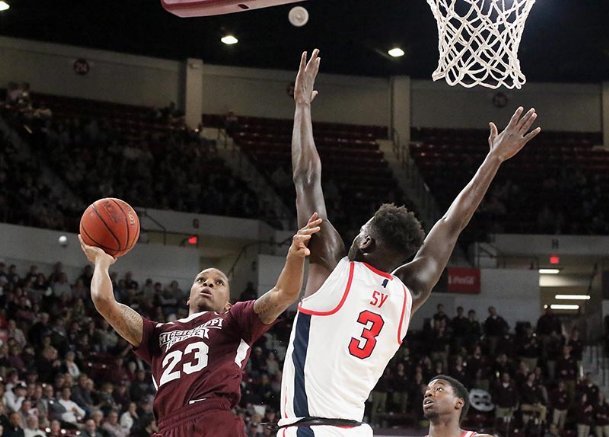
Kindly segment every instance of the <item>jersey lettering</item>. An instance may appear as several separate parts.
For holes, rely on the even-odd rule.
[[[375,290],[372,294],[372,301],[370,301],[370,304],[374,306],[378,306],[380,309],[387,300],[389,296],[389,295]]]
[[[358,317],[357,322],[365,326],[361,334],[361,338],[352,337],[349,346],[349,350],[350,354],[358,358],[363,359],[370,357],[375,347],[377,342],[376,338],[380,333],[384,325],[384,321],[381,315],[367,310],[361,312]]]
[[[191,374],[200,371],[206,367],[208,363],[208,359],[209,347],[203,342],[195,342],[195,343],[188,344],[183,353],[181,350],[176,350],[171,352],[166,355],[162,362],[163,372],[159,382],[159,387],[170,381],[180,378],[182,371],[187,374]],[[183,363],[181,370],[174,370],[181,361],[183,356],[192,355],[193,355],[193,360]]]

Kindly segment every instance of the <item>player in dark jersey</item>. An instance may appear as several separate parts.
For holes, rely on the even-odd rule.
[[[245,437],[243,421],[230,411],[240,400],[240,383],[252,344],[266,332],[279,315],[298,299],[302,285],[304,258],[309,254],[308,241],[320,228],[321,221],[314,213],[308,222],[294,237],[286,258],[285,265],[274,288],[256,300],[241,302],[231,305],[228,279],[224,273],[214,268],[205,269],[195,277],[188,302],[189,316],[183,319],[167,323],[154,322],[146,319],[129,307],[115,301],[108,269],[116,260],[99,248],[85,245],[81,240],[82,251],[95,266],[91,287],[91,296],[97,310],[121,336],[134,346],[135,353],[151,365],[153,381],[157,390],[154,402],[154,411],[159,427],[159,437]]]
[[[470,404],[468,391],[460,382],[450,376],[438,375],[433,378],[429,383],[424,396],[423,405],[424,417],[430,421],[428,437],[493,437],[487,434],[479,434],[472,431],[468,431],[461,429],[460,425],[463,419],[467,414]]]

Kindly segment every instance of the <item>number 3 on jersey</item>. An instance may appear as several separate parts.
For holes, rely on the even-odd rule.
[[[159,387],[170,381],[177,379],[181,376],[181,371],[187,374],[191,374],[201,370],[207,366],[209,347],[203,342],[189,343],[184,352],[177,350],[173,351],[166,355],[163,360],[162,365],[164,369],[159,382]],[[184,362],[181,370],[173,370],[182,361],[182,357],[193,353],[195,362]]]
[[[384,321],[381,315],[380,315],[367,310],[360,312],[357,322],[365,326],[361,334],[361,338],[352,337],[349,346],[349,350],[350,354],[358,358],[363,359],[370,357],[376,345],[377,341],[376,337],[379,335],[384,325]]]

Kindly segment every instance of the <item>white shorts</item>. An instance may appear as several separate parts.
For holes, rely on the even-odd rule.
[[[367,424],[363,424],[356,427],[343,427],[320,425],[305,427],[288,427],[279,429],[277,433],[277,437],[373,437],[373,432],[371,427]]]

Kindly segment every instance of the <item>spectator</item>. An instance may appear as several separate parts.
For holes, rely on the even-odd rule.
[[[494,385],[491,393],[493,401],[495,404],[495,426],[497,427],[500,421],[506,429],[508,429],[518,404],[518,391],[511,379],[509,373],[505,372],[501,374],[501,380]]]
[[[475,310],[471,309],[468,312],[468,318],[467,341],[467,346],[471,347],[481,340],[480,339],[482,332],[481,326],[478,320],[477,321],[477,316]]]
[[[95,420],[91,419],[87,419],[85,422],[84,430],[82,435],[86,437],[108,437],[108,434],[99,430]]]
[[[370,415],[370,420],[374,427],[379,425],[379,415],[385,414],[387,402],[387,395],[389,387],[390,386],[392,377],[390,368],[387,367],[371,393],[372,405]]]
[[[567,342],[567,345],[570,346],[570,354],[575,360],[579,369],[582,367],[583,351],[583,343],[579,336],[579,331],[576,327],[572,331],[570,336]]]
[[[21,406],[25,399],[26,392],[27,386],[22,382],[18,382],[11,390],[7,390],[4,395],[4,401],[9,412],[17,412],[20,410]]]
[[[266,373],[272,376],[276,375],[280,370],[280,364],[277,359],[275,354],[272,350],[271,353],[270,351],[266,360]]]
[[[569,401],[573,402],[575,393],[576,381],[578,371],[578,367],[576,361],[571,355],[571,350],[570,346],[566,345],[562,347],[562,356],[557,360],[556,369],[557,376],[564,381],[567,392],[569,395]]]
[[[448,367],[448,357],[450,340],[446,332],[444,319],[439,319],[441,320],[434,324],[433,333],[430,348],[430,356],[433,361],[442,363],[442,368],[445,369]],[[441,375],[446,372],[440,372]]]
[[[24,437],[25,435],[24,431],[22,427],[22,415],[18,412],[14,412],[9,415],[9,424],[4,431],[1,437]]]
[[[532,328],[527,327],[524,337],[519,341],[520,345],[519,350],[520,359],[525,362],[528,367],[531,371],[537,367],[538,359],[540,353],[538,344],[537,339],[534,334]]]
[[[543,393],[538,384],[535,378],[535,374],[530,371],[526,383],[520,388],[521,398],[521,410],[523,414],[523,421],[525,425],[530,419],[530,413],[537,413],[540,424],[544,424],[546,420],[547,409],[545,405],[546,401],[543,396]]]
[[[544,311],[544,314],[538,319],[536,327],[536,333],[541,345],[541,356],[545,359],[547,355],[547,349],[549,340],[552,335],[560,335],[562,330],[560,319],[554,314],[550,306],[547,306]]]
[[[570,400],[564,381],[560,380],[556,389],[552,392],[551,401],[551,405],[553,409],[553,413],[552,424],[556,425],[558,429],[562,432],[564,429],[565,424]]]
[[[605,394],[601,392],[598,396],[596,405],[594,407],[595,437],[609,437],[609,405],[606,400]]]
[[[43,437],[46,435],[39,429],[39,421],[38,416],[34,415],[30,415],[25,419],[26,426],[24,429],[24,437]]]
[[[138,421],[137,404],[134,402],[130,402],[126,411],[121,415],[120,422],[121,427],[129,431],[133,428],[134,423]]]
[[[448,328],[450,321],[449,317],[448,316],[444,311],[444,305],[442,304],[438,304],[436,313],[433,316],[433,326],[434,328],[440,324],[444,324],[444,328]]]
[[[451,320],[450,325],[453,336],[453,350],[457,353],[461,352],[461,348],[465,346],[465,340],[468,334],[469,323],[468,319],[464,314],[464,310],[462,306],[458,306],[457,309],[457,315]]]
[[[502,317],[497,314],[495,307],[491,306],[488,309],[489,315],[484,324],[484,332],[488,341],[488,354],[492,356],[495,352],[499,339],[505,335],[509,328],[508,324]]]
[[[38,413],[37,411],[32,409],[32,402],[28,399],[26,398],[22,403],[19,412],[21,415],[21,423],[23,424],[27,424],[27,421],[28,417],[32,416],[36,416],[36,418]]]
[[[579,401],[575,406],[576,415],[577,433],[577,437],[589,437],[590,429],[593,423],[595,414],[593,405],[589,402],[586,394],[584,393],[581,397]]]
[[[118,410],[111,410],[108,414],[106,421],[103,423],[102,428],[107,431],[110,437],[128,437],[129,433],[128,429],[123,428],[118,422]]]
[[[18,328],[16,322],[12,319],[8,319],[8,338],[11,338],[15,340],[16,344],[22,348],[27,344],[27,340],[22,330]]]
[[[75,424],[81,419],[85,417],[85,411],[81,408],[74,402],[70,399],[71,395],[71,389],[68,387],[63,387],[58,403],[65,409],[61,416],[62,421],[69,422],[67,423]]]
[[[58,273],[57,281],[53,282],[51,287],[53,292],[53,296],[57,299],[61,300],[65,297],[71,295],[72,290],[65,272]]]
[[[592,403],[598,400],[599,391],[599,387],[593,383],[591,373],[587,372],[576,387],[576,393],[581,396],[582,393],[586,393],[587,397],[590,401]]]

